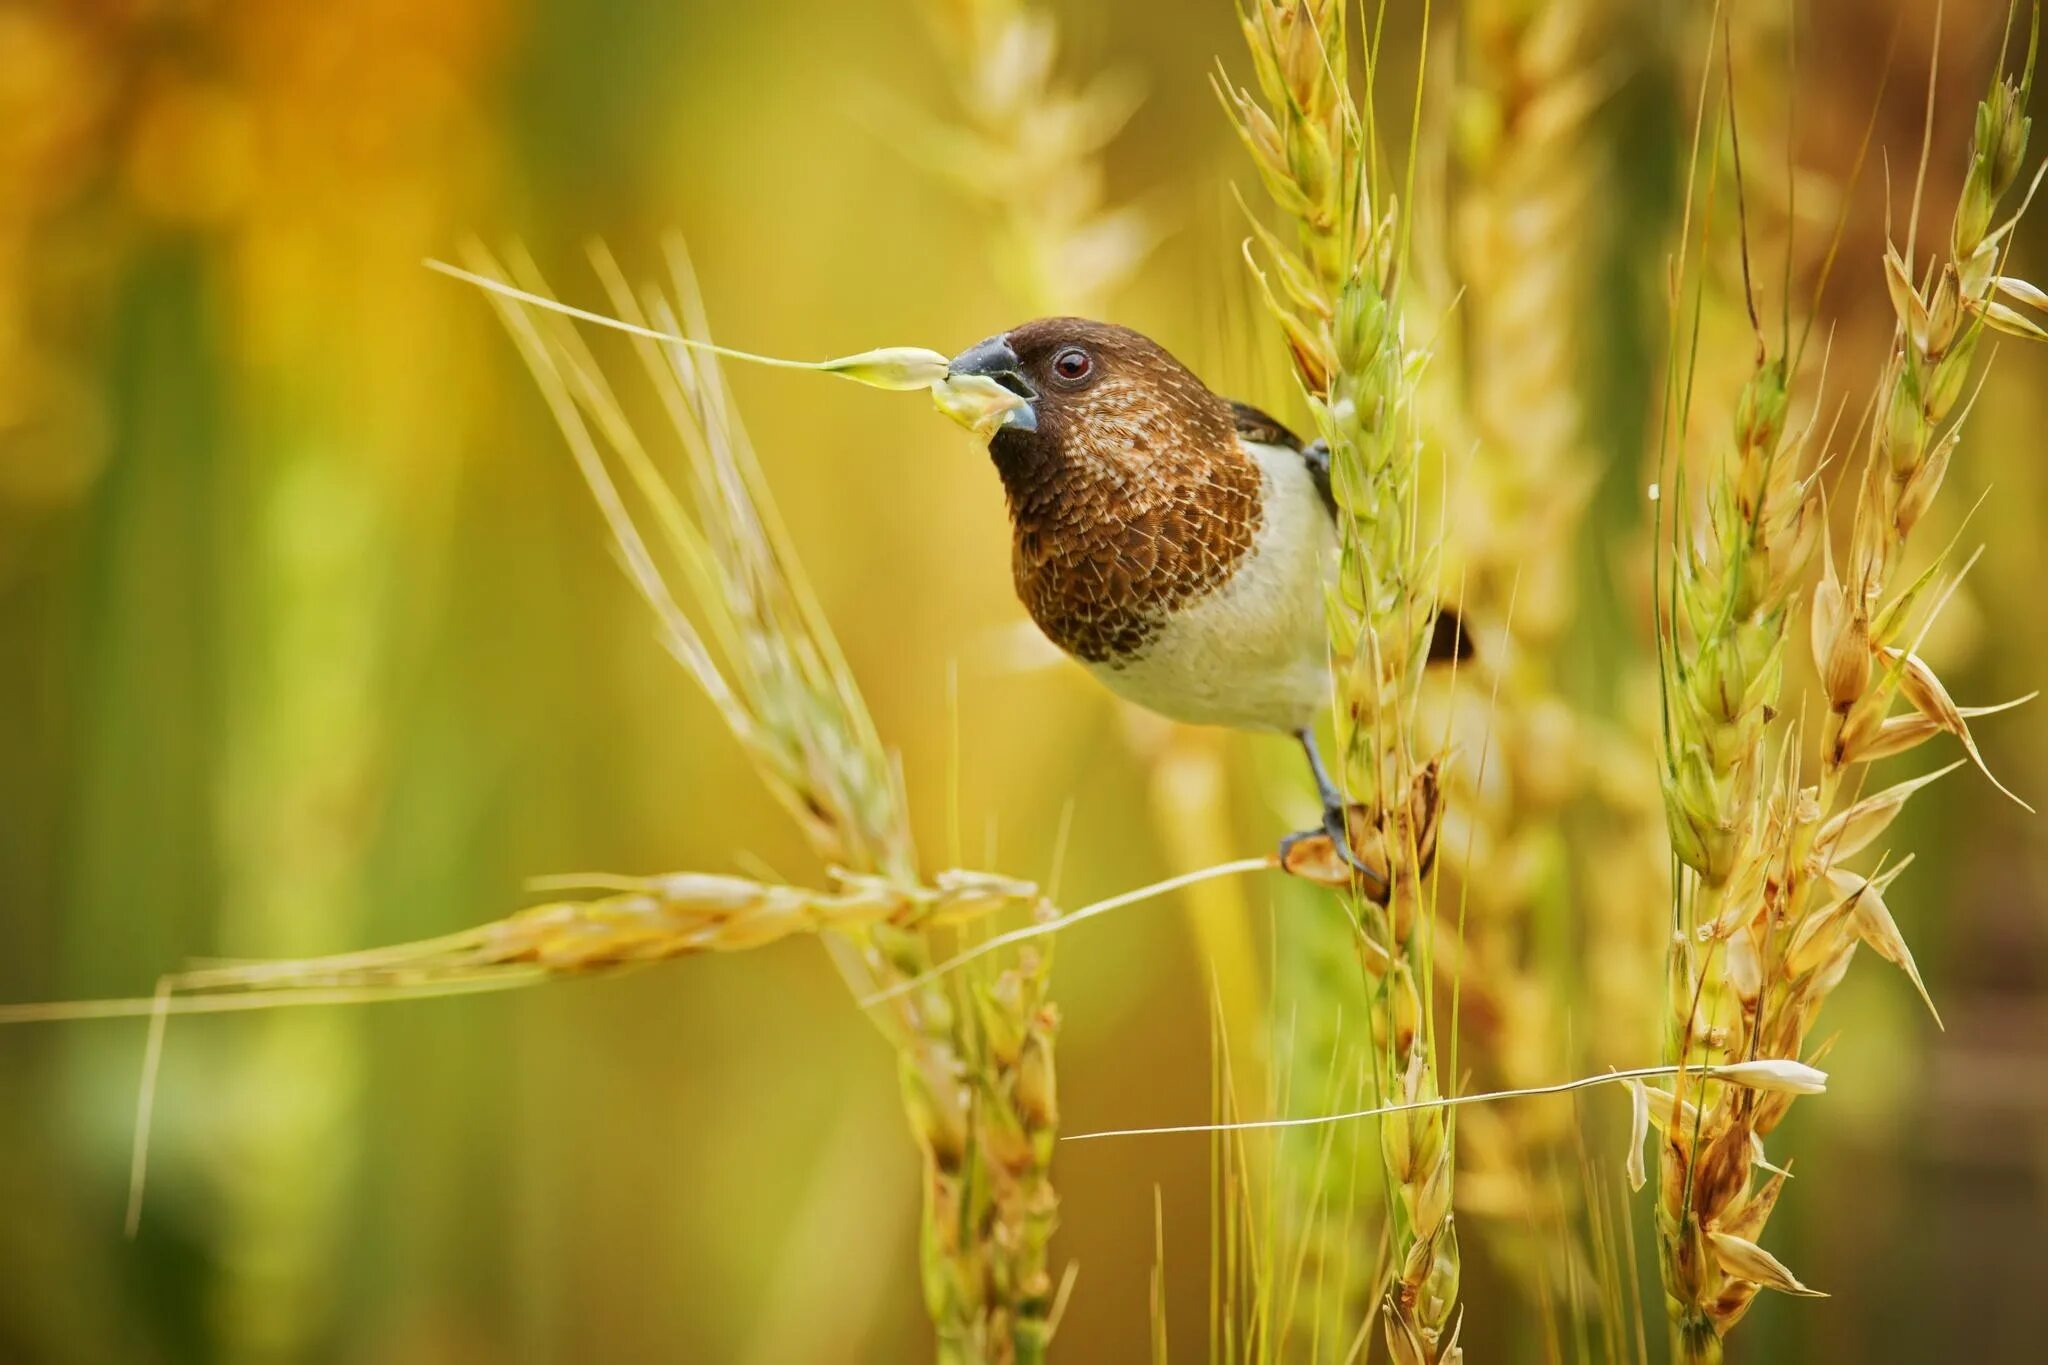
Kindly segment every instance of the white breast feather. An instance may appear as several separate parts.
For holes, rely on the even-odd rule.
[[[1137,656],[1113,663],[1088,664],[1089,670],[1119,695],[1171,718],[1190,723],[1292,732],[1309,725],[1330,696],[1324,612],[1325,588],[1337,560],[1333,522],[1300,453],[1286,448],[1245,442],[1261,471],[1264,519],[1250,553],[1227,581],[1194,603],[1185,604],[1157,629]]]

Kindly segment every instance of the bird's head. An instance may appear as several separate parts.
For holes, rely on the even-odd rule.
[[[1072,317],[1053,317],[1025,323],[969,347],[949,363],[950,374],[983,376],[1027,400],[1006,412],[990,439],[990,450],[1015,495],[1020,483],[1073,476],[1088,471],[1128,471],[1132,465],[1196,454],[1233,441],[1233,424],[1228,405],[1161,347],[1142,334],[1120,326]]]

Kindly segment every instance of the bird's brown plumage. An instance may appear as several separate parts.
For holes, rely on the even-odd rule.
[[[1039,395],[1036,431],[1002,431],[991,445],[1014,521],[1013,572],[1017,592],[1033,618],[1057,645],[1087,662],[1104,662],[1139,652],[1167,613],[1225,582],[1251,549],[1262,520],[1259,471],[1240,446],[1235,411],[1163,349],[1135,331],[1083,319],[1051,318],[1025,324],[1007,335],[1025,376]],[[1053,366],[1058,356],[1076,346],[1087,352],[1091,371],[1080,381],[1064,379]]]

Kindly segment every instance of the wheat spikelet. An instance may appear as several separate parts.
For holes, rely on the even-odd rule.
[[[502,300],[499,311],[522,348],[612,526],[634,579],[662,622],[664,642],[700,683],[825,859],[899,889],[919,886],[896,767],[878,740],[859,694],[771,516],[756,466],[710,353],[637,337],[634,344],[688,456],[695,506],[686,511],[662,481],[572,327],[556,314],[543,315],[541,332],[524,309]],[[899,1050],[904,1101],[926,1162],[923,1286],[944,1362],[1004,1364],[1041,1359],[1050,1334],[1054,1293],[1046,1251],[1057,1208],[1049,1171],[1057,1109],[1052,1051],[1059,1018],[1045,997],[1051,954],[1029,950],[996,977],[926,981],[890,997],[885,1029]],[[922,981],[934,966],[933,944],[920,924],[841,917],[831,927],[856,950],[857,964],[839,956],[857,991]],[[706,626],[701,630],[671,600],[599,456],[589,428],[600,432],[654,513]],[[680,251],[675,251],[678,306],[651,293],[643,306],[606,255],[595,258],[617,315],[630,324],[703,339],[706,329]],[[546,293],[529,267],[522,283]]]
[[[1773,748],[1763,740],[1789,635],[1787,605],[1817,528],[1803,483],[1749,458],[1783,414],[1783,360],[1760,369],[1737,416],[1738,454],[1716,479],[1699,548],[1679,555],[1673,597],[1681,641],[1666,657],[1674,748],[1666,785],[1675,848],[1694,886],[1670,956],[1670,1058],[1709,1066],[1726,1058],[1794,1058],[1861,944],[1898,966],[1926,993],[1885,895],[1911,856],[1858,873],[1843,864],[1878,840],[1912,794],[1967,760],[1868,795],[1861,792],[1861,765],[1951,732],[1982,766],[1966,722],[1975,714],[1955,705],[1914,648],[1961,575],[1935,589],[1946,556],[1902,587],[1896,577],[1910,534],[1941,482],[1962,425],[1956,413],[1985,326],[2038,337],[2040,330],[1996,295],[2036,303],[2040,292],[1998,272],[2011,222],[1993,228],[1996,206],[2017,180],[2027,140],[2032,43],[2023,82],[2000,78],[1977,110],[1969,170],[1945,252],[1919,282],[1896,250],[1884,262],[1900,328],[1878,389],[1843,580],[1829,545],[1814,590],[1810,636],[1825,713],[1818,732],[1818,782],[1801,785],[1797,733]],[[1758,1243],[1785,1182],[1781,1172],[1753,1186],[1762,1141],[1785,1115],[1791,1095],[1738,1093],[1696,1075],[1679,1077],[1665,1109],[1657,1215],[1675,1355],[1712,1362],[1761,1287],[1799,1295],[1813,1292]],[[1911,712],[1891,715],[1902,696]]]
[[[1822,527],[1816,484],[1805,454],[1808,431],[1788,434],[1784,357],[1760,360],[1738,404],[1730,447],[1713,472],[1693,534],[1675,550],[1671,614],[1662,631],[1669,733],[1664,770],[1667,815],[1674,852],[1691,875],[1669,951],[1665,1056],[1671,1063],[1752,1055],[1721,1020],[1713,987],[1725,982],[1754,999],[1758,967],[1754,955],[1712,953],[1709,932],[1726,914],[1755,913],[1773,855],[1771,809],[1785,779],[1782,762],[1765,743],[1765,727],[1775,713],[1795,594]],[[1748,1134],[1732,1122],[1752,1101],[1729,1090],[1719,1104],[1701,1108],[1681,1076],[1662,1132],[1658,1224],[1676,1350],[1695,1351],[1719,1339],[1706,1314],[1717,1273],[1704,1236],[1709,1226],[1732,1233],[1745,1223],[1726,1217],[1736,1185],[1746,1186],[1752,1159]],[[1709,1182],[1694,1180],[1693,1161],[1710,1150],[1723,1161]],[[1748,1207],[1766,1209],[1780,1187],[1773,1182]],[[1691,1125],[1675,1116],[1684,1104],[1694,1105]],[[1730,1181],[1729,1163],[1740,1165],[1740,1180]]]
[[[1435,618],[1434,559],[1418,533],[1418,447],[1413,388],[1423,358],[1406,347],[1398,296],[1402,219],[1380,175],[1373,111],[1351,95],[1347,7],[1324,0],[1293,3],[1258,0],[1239,9],[1258,91],[1219,81],[1219,91],[1272,199],[1293,224],[1291,243],[1261,229],[1260,286],[1285,335],[1320,436],[1329,445],[1344,553],[1329,613],[1345,788],[1358,800],[1350,842],[1366,860],[1387,872],[1386,902],[1359,899],[1356,955],[1368,981],[1372,1097],[1387,1102],[1428,1101],[1438,1096],[1425,880],[1433,859],[1441,809],[1440,762],[1418,754],[1414,702]],[[1451,1217],[1450,1127],[1441,1108],[1425,1106],[1381,1123],[1381,1155],[1391,1191],[1389,1252],[1395,1269],[1381,1307],[1388,1350],[1400,1362],[1458,1360],[1456,1313],[1459,1258]],[[1342,1298],[1321,1306],[1333,1341],[1348,1341]],[[1327,1202],[1332,1219],[1355,1209],[1346,1183]]]

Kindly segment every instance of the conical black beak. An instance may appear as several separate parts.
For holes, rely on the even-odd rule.
[[[1038,394],[1024,376],[1019,358],[1012,348],[1006,334],[999,334],[967,349],[951,360],[948,368],[951,375],[974,375],[986,377],[1029,401],[1029,405],[1013,408],[1003,416],[1001,427],[1033,432],[1037,430],[1036,402]]]

